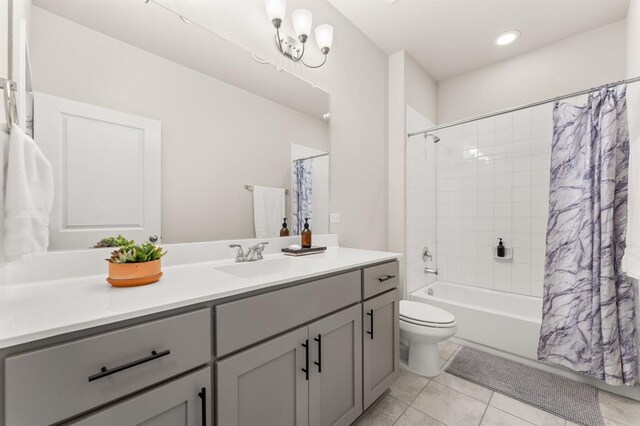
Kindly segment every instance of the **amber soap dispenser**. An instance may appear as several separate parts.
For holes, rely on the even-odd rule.
[[[284,218],[283,221],[282,228],[280,231],[280,237],[287,237],[290,235],[288,227],[287,228],[286,218]]]
[[[311,248],[312,244],[312,233],[309,227],[308,220],[310,219],[306,217],[305,221],[304,228],[301,233],[301,244],[302,248]]]

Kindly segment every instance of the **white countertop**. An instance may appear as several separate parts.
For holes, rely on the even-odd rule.
[[[105,281],[105,274],[69,279],[0,287],[0,349],[92,327],[103,325],[186,306],[219,299],[290,282],[307,279],[395,259],[402,255],[394,253],[335,247],[331,247],[323,254],[293,258],[280,254],[267,255],[261,262],[278,261],[277,267],[258,277],[243,277],[225,272],[216,268],[233,265],[241,266],[250,264],[236,264],[230,260],[163,267],[164,276],[158,283],[133,288],[113,288]]]

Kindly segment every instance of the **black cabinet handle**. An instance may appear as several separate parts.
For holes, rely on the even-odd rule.
[[[305,348],[305,368],[300,369],[305,373],[305,377],[308,382],[309,378],[309,340],[307,339],[304,344],[301,345]]]
[[[381,283],[387,281],[396,277],[396,275],[387,275],[383,277],[379,277],[378,280]]]
[[[318,372],[321,373],[322,371],[322,347],[321,349],[322,343],[322,335],[318,334],[317,338],[314,338],[315,341],[318,342],[318,361],[313,363],[318,366]]]
[[[111,369],[107,369],[107,367],[102,367],[100,372],[93,375],[89,376],[88,381],[90,382],[125,370],[148,362],[168,355],[170,354],[170,350],[167,350],[160,352],[153,350],[149,356],[133,361]]]
[[[368,332],[366,333],[370,335],[370,339],[372,340],[374,339],[374,335],[373,332],[374,326],[373,309],[371,309],[367,314],[370,318],[370,331],[366,331]]]
[[[201,399],[202,426],[207,426],[207,406],[206,393],[206,389],[204,386],[199,393],[198,394],[198,395]]]

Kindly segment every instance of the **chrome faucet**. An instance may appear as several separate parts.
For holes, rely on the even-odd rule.
[[[232,244],[228,247],[238,249],[236,256],[235,261],[239,263],[246,262],[261,260],[263,259],[263,252],[269,242],[262,242],[250,247],[249,247],[245,253],[241,245],[237,244]]]

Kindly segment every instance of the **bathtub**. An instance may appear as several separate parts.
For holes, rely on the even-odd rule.
[[[602,381],[580,374],[562,366],[537,360],[537,347],[541,325],[542,307],[542,298],[509,293],[458,284],[437,281],[409,294],[409,299],[433,305],[446,310],[455,316],[458,330],[452,341],[492,353],[581,382],[587,383],[597,388],[640,401],[640,387],[614,386],[608,385]]]
[[[541,324],[542,298],[502,292],[475,287],[437,281],[410,294],[410,300],[424,302],[444,309],[455,316],[458,330],[455,338],[533,360],[537,360],[537,346]]]

